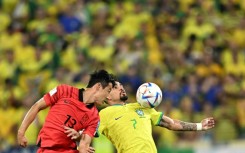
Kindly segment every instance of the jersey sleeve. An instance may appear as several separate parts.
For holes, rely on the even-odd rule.
[[[60,85],[51,90],[47,93],[44,95],[44,99],[47,105],[49,106],[53,105],[57,102],[60,97],[60,93],[62,93],[63,87],[64,86]]]
[[[95,137],[97,131],[100,123],[99,117],[91,121],[91,123],[83,132],[84,134],[88,134],[91,138]]]
[[[153,107],[151,110],[150,108],[150,113],[152,125],[157,125],[155,126],[159,125],[161,119],[163,115],[163,112],[157,112]]]

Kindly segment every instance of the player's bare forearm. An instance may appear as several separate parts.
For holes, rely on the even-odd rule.
[[[215,124],[214,119],[212,117],[204,119],[203,119],[201,123],[194,123],[186,122],[178,120],[172,119],[164,115],[160,121],[159,126],[172,130],[177,131],[190,131],[203,130],[207,130],[213,128]]]
[[[89,135],[85,134],[82,134],[81,137],[78,150],[79,150],[79,153],[87,153],[89,149],[91,141],[92,141],[92,139]]]
[[[33,121],[37,115],[37,114],[40,110],[45,108],[47,107],[45,102],[44,101],[42,97],[38,102],[35,103],[27,113],[18,131],[21,132],[25,132],[26,130]]]
[[[94,153],[95,152],[95,148],[89,146],[88,148],[87,145],[89,145],[90,143],[90,141],[87,142],[87,144],[81,141],[86,141],[85,140],[85,135],[82,134],[83,130],[82,131],[78,132],[74,129],[66,126],[64,126],[64,130],[66,131],[64,131],[67,135],[67,137],[69,137],[73,140],[79,141],[81,140],[79,148],[82,148],[78,150],[80,150],[80,152]],[[81,134],[79,133],[81,132]]]
[[[193,131],[197,130],[197,125],[194,123],[190,123],[178,120],[174,120],[173,130],[188,131]]]
[[[17,136],[18,142],[20,146],[25,147],[27,146],[27,139],[25,137],[25,133],[30,124],[31,124],[37,115],[37,114],[40,110],[45,108],[47,107],[46,104],[43,99],[41,99],[36,103],[35,103],[27,113],[24,119],[21,124],[20,129],[19,127]]]

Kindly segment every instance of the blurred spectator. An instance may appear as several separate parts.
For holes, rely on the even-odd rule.
[[[211,104],[213,108],[216,108],[219,104],[219,103],[221,96],[222,90],[222,86],[221,82],[222,83],[217,76],[213,75],[209,75],[211,76],[204,78],[204,79],[200,88],[201,88],[200,91],[203,97],[202,97],[203,99],[202,100],[206,102]]]
[[[220,102],[220,106],[215,109],[214,112],[214,118],[216,118],[216,126],[214,136],[215,143],[228,143],[231,141],[236,139],[238,135],[238,132],[236,128],[236,121],[237,123],[236,116],[236,112],[235,105],[233,104],[233,106],[224,94]]]
[[[172,102],[173,107],[177,107],[175,108],[179,107],[181,98],[182,98],[183,94],[180,87],[180,83],[174,80],[172,80],[168,83],[170,84],[167,84],[163,92],[163,95],[164,99],[169,100]]]
[[[245,110],[244,112],[245,108],[245,99],[244,97],[240,99],[237,101],[237,114],[238,118],[239,134],[239,138],[244,139],[245,137]]]
[[[74,11],[74,7],[76,6],[72,5],[67,5],[60,15],[59,20],[60,23],[64,29],[64,30],[66,33],[70,33],[79,31],[82,26],[83,26],[83,22],[77,17],[76,16]]]
[[[222,54],[222,63],[226,72],[232,74],[239,76],[240,75],[244,75],[245,73],[245,61],[244,50],[242,50],[235,41],[229,41],[228,44],[228,48],[225,49]]]
[[[188,75],[186,79],[186,84],[184,84],[183,89],[182,88],[184,94],[183,95],[189,96],[191,99],[192,103],[192,107],[195,112],[200,112],[202,108],[202,103],[203,103],[201,95],[199,94],[201,91],[201,85],[199,83],[200,79],[197,74],[193,73],[189,75]]]
[[[11,20],[11,19],[8,13],[4,12],[2,9],[2,7],[0,7],[0,18],[1,22],[0,33],[4,32],[10,24]]]
[[[18,65],[16,62],[15,59],[14,51],[11,49],[6,49],[8,50],[4,50],[1,57],[0,58],[0,67],[1,71],[0,76],[0,83],[1,83],[5,82],[3,81],[9,78],[10,79],[16,82],[18,80],[14,80],[18,78],[16,77],[17,73]]]
[[[141,77],[136,74],[138,74],[138,70],[136,66],[133,65],[128,68],[130,69],[128,69],[126,74],[119,76],[119,83],[120,81],[123,85],[127,86],[127,85],[131,87],[133,89],[129,91],[133,91],[131,92],[136,93],[137,90],[140,85],[144,82],[143,78],[141,78]],[[127,89],[126,87],[125,90]]]

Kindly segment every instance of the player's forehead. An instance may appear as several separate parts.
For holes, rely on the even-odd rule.
[[[112,90],[114,89],[118,89],[118,88],[122,87],[120,82],[116,81],[115,80],[115,85]]]
[[[117,81],[115,82],[116,84],[114,85],[118,87],[121,86],[121,83]]]

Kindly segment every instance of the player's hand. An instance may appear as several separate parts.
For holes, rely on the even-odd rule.
[[[18,143],[21,147],[26,147],[28,143],[28,142],[24,134],[25,133],[20,132],[19,131],[17,135]]]
[[[80,138],[80,136],[79,131],[78,133],[75,129],[65,126],[64,125],[65,132],[67,135],[67,137],[69,137],[73,140],[79,140]]]
[[[207,130],[213,128],[215,126],[215,122],[213,117],[209,117],[209,118],[204,119],[201,121],[202,125],[202,130]]]
[[[94,153],[95,152],[95,148],[91,147],[89,147],[87,151],[89,153]]]
[[[96,148],[90,147],[86,149],[81,149],[83,150],[79,149],[79,152],[94,153],[95,153],[95,149]]]

